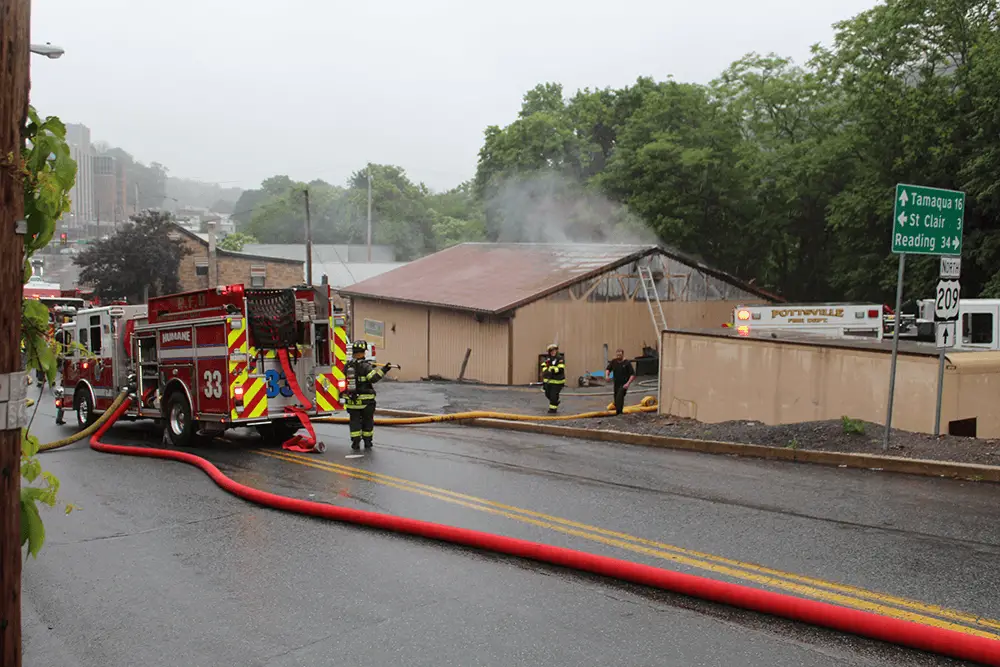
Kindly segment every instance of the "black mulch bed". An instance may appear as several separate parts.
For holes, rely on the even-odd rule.
[[[557,425],[664,436],[791,448],[851,453],[884,454],[900,457],[992,465],[1000,465],[1000,441],[952,436],[934,437],[930,435],[892,429],[888,453],[882,450],[884,426],[853,420],[833,420],[771,426],[751,421],[735,421],[712,424],[648,413],[601,418],[561,421]]]

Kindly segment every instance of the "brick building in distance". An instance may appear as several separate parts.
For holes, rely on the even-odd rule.
[[[182,258],[178,272],[181,291],[188,291],[230,284],[242,284],[253,287],[282,288],[304,284],[304,264],[303,260],[263,256],[226,250],[216,247],[214,233],[197,234],[174,222],[170,234],[172,239],[179,240],[189,252]]]

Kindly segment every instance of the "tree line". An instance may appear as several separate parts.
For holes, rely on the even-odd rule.
[[[263,180],[260,189],[245,190],[234,206],[232,216],[241,232],[253,236],[259,243],[304,243],[306,194],[307,190],[313,243],[367,243],[369,166],[365,166],[352,174],[345,187],[320,181],[296,182],[283,174]],[[370,166],[372,199],[372,243],[394,245],[398,260],[411,260],[459,242],[486,238],[482,209],[475,197],[470,182],[441,193],[432,193],[423,183],[415,184],[399,166],[374,164]]]
[[[815,48],[804,67],[777,55],[748,54],[706,85],[642,79],[622,89],[581,90],[566,100],[558,83],[541,84],[525,94],[519,117],[505,128],[488,127],[475,180],[476,194],[486,204],[487,232],[497,235],[504,214],[488,205],[512,180],[555,171],[587,191],[602,193],[641,218],[661,241],[794,300],[858,299],[890,302],[895,291],[896,263],[890,249],[895,184],[904,182],[967,192],[962,275],[963,296],[1000,296],[1000,53],[997,2],[980,0],[891,0],[836,25],[832,46]],[[907,264],[906,296],[916,298],[930,297],[937,275],[937,258],[915,258]]]
[[[895,184],[903,182],[965,191],[968,197],[964,241],[963,296],[1000,296],[1000,42],[997,0],[891,0],[836,25],[832,45],[815,48],[804,66],[776,54],[744,56],[706,85],[640,78],[624,88],[583,89],[568,97],[559,83],[542,83],[525,94],[518,117],[506,127],[487,127],[474,180],[446,193],[434,195],[395,166],[373,165],[373,213],[375,242],[395,244],[404,260],[465,240],[538,240],[548,212],[559,217],[559,234],[569,240],[601,240],[641,223],[662,242],[793,300],[891,300],[895,287],[895,260],[889,249]],[[303,199],[287,177],[275,177],[243,195],[234,208],[242,229],[263,241],[301,241]],[[317,181],[309,184],[316,242],[364,242],[367,211],[367,172],[362,168],[342,188]],[[907,269],[906,296],[928,297],[936,280],[937,258],[913,258]]]
[[[889,0],[835,25],[835,38],[829,47],[814,46],[810,60],[801,66],[780,55],[747,54],[705,85],[641,77],[623,88],[583,89],[568,97],[559,83],[542,83],[525,93],[518,117],[505,127],[486,127],[474,179],[445,193],[434,193],[394,165],[371,165],[373,242],[395,245],[399,259],[409,260],[465,240],[615,240],[652,232],[652,238],[793,300],[892,300],[896,277],[895,257],[890,252],[894,187],[903,182],[967,192],[962,276],[963,296],[1000,296],[1000,42],[997,0]],[[305,191],[308,187],[315,243],[362,243],[366,242],[368,166],[355,171],[342,187],[317,180],[301,184],[281,175],[265,180],[259,189],[244,191],[232,210],[240,230],[263,242],[304,242]],[[937,275],[937,258],[914,258],[907,265],[906,296],[920,298],[930,295]]]

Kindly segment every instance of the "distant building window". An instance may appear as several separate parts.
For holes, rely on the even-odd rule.
[[[209,271],[209,266],[207,260],[196,260],[195,264],[196,274],[198,276],[207,276]]]
[[[250,272],[250,287],[261,288],[265,287],[266,277],[266,266],[262,265],[251,265]]]

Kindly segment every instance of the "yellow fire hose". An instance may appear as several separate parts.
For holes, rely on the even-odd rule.
[[[106,422],[107,422],[126,398],[128,393],[127,391],[122,391],[116,398],[109,408],[92,424],[86,428],[66,438],[52,442],[40,445],[39,451],[49,451],[69,445],[91,436]]]
[[[374,421],[376,425],[393,426],[437,423],[478,419],[494,419],[512,421],[562,421],[587,418],[607,417],[615,415],[613,402],[606,411],[595,411],[570,415],[524,415],[486,411],[474,411],[450,414],[396,418],[376,417]],[[649,412],[654,412],[658,409],[656,397],[646,395],[638,405],[625,407],[623,412],[627,414]],[[315,422],[343,424],[349,423],[349,417],[325,417],[312,420]]]
[[[375,418],[375,425],[396,426],[426,424],[479,419],[495,419],[511,421],[553,421],[603,417],[615,415],[613,402],[606,411],[595,411],[570,415],[524,415],[486,411],[473,411],[461,413],[401,418]],[[40,445],[39,451],[49,451],[64,447],[89,437],[99,430],[104,423],[108,421],[129,394],[124,390],[92,425],[74,434],[59,440]],[[645,396],[638,405],[625,407],[623,412],[627,414],[657,411],[657,402],[654,396]],[[349,424],[349,417],[326,417],[311,420],[315,422],[341,424]],[[27,399],[29,407],[35,403],[32,399]]]

